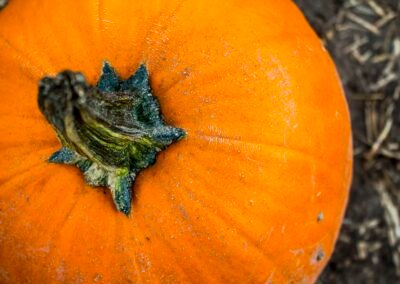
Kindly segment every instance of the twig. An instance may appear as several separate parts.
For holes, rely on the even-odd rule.
[[[385,218],[388,228],[388,237],[390,245],[393,247],[392,257],[395,264],[397,274],[400,275],[400,217],[396,206],[389,193],[385,190],[385,182],[381,181],[375,184],[375,190],[379,193],[381,200],[382,205],[385,211]]]
[[[376,35],[380,35],[380,33],[379,29],[369,22],[354,14],[350,12],[348,14],[347,12],[347,17],[355,23],[356,23],[367,30]]]

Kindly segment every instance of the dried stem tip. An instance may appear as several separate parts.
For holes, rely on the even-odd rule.
[[[83,172],[86,182],[94,186],[107,186],[110,190],[117,209],[125,214],[129,214],[131,207],[131,188],[138,172],[153,164],[157,153],[164,149],[169,145],[185,136],[185,132],[181,129],[166,125],[160,112],[160,107],[158,102],[152,94],[149,84],[149,76],[145,66],[141,65],[134,75],[126,80],[122,80],[107,62],[103,64],[102,74],[96,86],[90,86],[81,73],[66,71],[60,73],[54,78],[46,77],[41,80],[39,86],[39,108],[57,133],[63,147],[49,158],[49,162],[75,165]]]

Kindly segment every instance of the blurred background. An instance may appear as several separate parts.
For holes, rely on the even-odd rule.
[[[318,283],[400,283],[400,97],[400,0],[295,0],[330,52],[335,61],[342,80],[350,107],[353,128],[355,165],[353,183],[349,204],[341,232],[334,255],[321,277]]]

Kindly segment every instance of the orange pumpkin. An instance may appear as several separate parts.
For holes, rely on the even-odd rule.
[[[339,80],[332,61],[320,42],[291,0],[222,1],[194,0],[180,1],[82,0],[12,0],[0,14],[0,283],[94,283],[173,283],[186,282],[209,283],[310,283],[316,279],[331,255],[342,219],[352,173],[352,151],[349,115]],[[127,79],[142,65],[147,68],[153,93],[160,105],[164,123],[185,130],[185,137],[158,154],[155,164],[138,174],[132,189],[133,198],[128,215],[117,211],[108,190],[86,184],[81,171],[73,166],[50,163],[46,159],[62,146],[53,129],[40,112],[37,102],[39,81],[45,76],[54,76],[63,70],[81,71],[93,87],[98,82],[104,61],[110,62],[122,79]]]

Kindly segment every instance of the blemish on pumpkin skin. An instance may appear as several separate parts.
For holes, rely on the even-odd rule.
[[[49,253],[50,249],[50,245],[48,243],[47,245],[38,249],[38,251],[44,252],[45,253]]]
[[[298,249],[294,249],[289,251],[295,256],[299,256],[304,254],[304,249],[300,249],[302,248]]]
[[[136,253],[135,255],[137,263],[141,272],[143,273],[149,270],[152,266],[151,260],[144,254],[142,253]]]
[[[65,274],[65,266],[64,261],[61,261],[60,265],[57,267],[56,272],[56,277],[57,281],[63,282],[65,279],[64,272]]]
[[[248,242],[247,241],[243,241],[243,249],[244,251],[248,251]]]
[[[325,255],[325,254],[324,250],[320,247],[318,247],[314,252],[311,258],[310,263],[310,264],[315,265],[317,264],[324,259]]]
[[[317,222],[319,223],[323,221],[324,217],[324,215],[322,211],[320,211],[317,217]]]
[[[259,239],[257,240],[256,245],[257,247],[261,247],[266,243],[268,242],[272,235],[274,231],[274,230],[273,226],[266,234],[261,235]]]
[[[189,77],[191,73],[191,68],[187,67],[188,68],[184,68],[181,73],[185,78]]]
[[[187,212],[183,206],[179,206],[179,210],[181,214],[184,218],[185,219],[190,219],[188,214]]]
[[[102,281],[102,277],[103,279],[102,275],[97,273],[93,278],[93,281],[96,282]]]
[[[311,278],[310,278],[306,276],[302,279],[301,284],[305,284],[310,283],[312,282]]]
[[[273,282],[274,271],[275,272],[274,270],[273,273],[272,271],[268,278],[266,282],[264,283],[268,284],[272,284]]]
[[[4,269],[0,267],[0,279],[4,280],[7,283],[11,283],[10,277],[8,272],[4,270]]]
[[[85,280],[81,273],[79,272],[77,273],[76,274],[75,279],[75,283],[79,284],[80,283],[84,283],[85,281]]]

